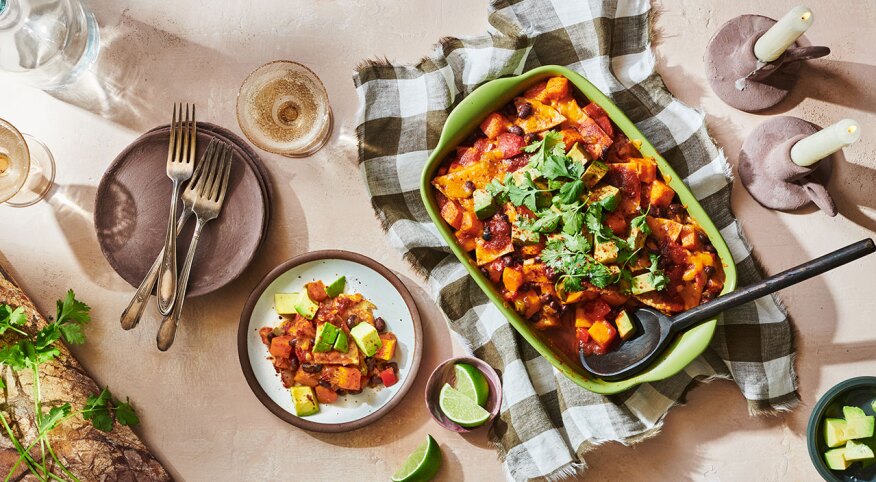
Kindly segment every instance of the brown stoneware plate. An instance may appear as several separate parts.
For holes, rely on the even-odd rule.
[[[426,385],[425,394],[426,405],[435,421],[444,428],[459,433],[464,433],[484,427],[488,427],[498,414],[500,410],[502,401],[502,389],[501,378],[492,366],[479,359],[471,357],[459,357],[447,360],[434,369]],[[490,413],[489,419],[478,427],[466,428],[452,421],[444,415],[439,405],[440,392],[445,383],[449,383],[454,386],[455,379],[454,366],[458,363],[465,363],[473,366],[483,374],[489,387],[489,395],[483,408]]]
[[[303,429],[320,432],[343,432],[363,427],[376,421],[389,412],[400,402],[415,380],[421,359],[422,341],[422,329],[418,311],[412,296],[396,275],[379,263],[363,255],[339,250],[327,250],[302,254],[283,263],[269,273],[252,292],[242,312],[238,332],[238,354],[243,373],[254,394],[265,407],[282,420]],[[296,416],[289,390],[284,387],[269,358],[269,353],[258,332],[261,327],[277,325],[278,317],[273,305],[274,293],[301,292],[305,283],[317,280],[330,283],[341,276],[346,276],[345,293],[360,293],[377,306],[373,313],[385,319],[388,330],[396,335],[398,343],[393,361],[398,364],[399,382],[389,387],[364,388],[361,393],[342,395],[333,404],[320,404],[318,413],[305,417]]]
[[[94,221],[100,247],[113,269],[132,286],[138,286],[162,248],[166,229],[172,184],[165,174],[169,133],[167,128],[148,132],[126,148],[110,165],[99,184],[95,200]],[[260,176],[251,164],[244,160],[246,153],[232,143],[235,154],[226,200],[219,218],[205,226],[193,264],[188,291],[189,296],[199,296],[215,291],[238,277],[253,259],[264,237],[268,219],[267,198]],[[178,237],[178,259],[184,259],[195,223],[192,219]],[[198,160],[213,137],[208,131],[198,130]]]

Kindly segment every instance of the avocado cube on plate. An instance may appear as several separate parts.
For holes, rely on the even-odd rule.
[[[830,450],[829,450],[824,454],[826,465],[832,470],[845,470],[852,464],[844,458],[845,448],[835,448]]]
[[[540,235],[530,230],[522,228],[516,224],[512,224],[512,230],[511,237],[514,244],[519,246],[534,245],[539,243],[540,239]]]
[[[319,406],[312,388],[307,386],[295,386],[290,388],[290,390],[293,400],[296,415],[300,417],[312,415],[319,411]]]
[[[591,189],[608,173],[608,166],[600,161],[594,161],[585,171],[582,177],[583,182],[587,188]]]
[[[827,418],[824,425],[825,431],[825,441],[829,448],[833,448],[843,446],[847,441],[846,433],[847,423],[844,419]]]
[[[635,250],[636,249],[640,249],[643,247],[647,237],[647,235],[644,230],[637,226],[633,226],[631,230],[629,239]]]
[[[298,293],[276,293],[274,296],[274,307],[277,313],[281,315],[287,315],[294,314],[297,312],[296,308],[297,300],[300,294]]]
[[[856,406],[843,406],[843,416],[847,421],[853,419],[862,418],[866,417],[866,413],[860,408]]]
[[[312,301],[305,290],[304,292],[299,293],[295,301],[295,305],[294,306],[297,313],[309,320],[313,319],[320,306]]]
[[[335,298],[343,292],[345,285],[346,280],[345,276],[341,276],[334,281],[325,288],[326,294],[330,297]]]
[[[586,165],[590,160],[590,159],[583,147],[580,144],[576,142],[572,147],[567,154],[568,157],[577,162]]]
[[[476,189],[473,194],[473,199],[475,214],[481,220],[486,219],[494,215],[497,211],[498,207],[494,200],[492,195],[486,189]]]
[[[366,357],[371,357],[379,350],[382,345],[382,342],[377,331],[374,326],[365,322],[361,322],[352,328],[350,333],[358,347],[364,353]]]
[[[844,457],[846,461],[851,462],[872,460],[872,459],[876,458],[872,449],[866,444],[857,442],[853,440],[849,440],[845,447]]]
[[[607,241],[605,242],[600,242],[596,244],[594,252],[594,258],[601,263],[611,263],[616,262],[619,253],[619,249],[613,241]]]
[[[620,312],[615,321],[617,329],[619,335],[622,340],[628,340],[635,332],[635,325],[627,312],[625,310]]]
[[[347,335],[343,330],[339,330],[338,335],[333,345],[333,350],[343,353],[347,353],[349,350],[349,339]]]
[[[617,187],[606,185],[593,190],[590,194],[589,199],[590,203],[601,205],[606,211],[614,211],[619,206],[621,199],[620,191]]]
[[[632,278],[631,290],[633,295],[637,295],[647,293],[655,290],[654,282],[653,277],[650,273],[643,273]]]
[[[331,350],[341,330],[331,323],[324,323],[317,328],[315,339],[315,343],[313,348],[313,352],[327,352]]]
[[[852,418],[846,420],[847,424],[845,434],[848,440],[855,440],[872,437],[874,434],[874,420],[876,420],[873,416],[867,416],[860,418]]]

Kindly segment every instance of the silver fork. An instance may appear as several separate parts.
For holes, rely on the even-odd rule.
[[[169,145],[166,171],[167,175],[173,182],[173,190],[171,194],[171,204],[167,228],[162,261],[160,265],[158,279],[158,308],[160,313],[166,315],[171,312],[175,299],[177,288],[176,229],[177,206],[179,190],[181,183],[190,179],[193,175],[196,146],[197,126],[195,120],[195,109],[192,105],[191,122],[189,118],[189,105],[186,103],[185,120],[182,120],[182,104],[179,103],[179,118],[177,114],[177,105],[174,105],[174,111]]]
[[[165,317],[159,329],[157,340],[158,348],[162,351],[169,349],[174,340],[184,302],[187,285],[192,263],[203,227],[208,222],[218,217],[226,195],[232,161],[232,151],[228,144],[218,142],[219,147],[214,152],[212,156],[206,159],[204,170],[206,174],[200,177],[195,185],[186,188],[196,190],[196,195],[192,210],[197,219],[197,223],[180,276],[176,298],[171,314]]]
[[[160,264],[163,259],[163,247],[150,269],[138,288],[134,296],[121,316],[121,325],[125,330],[129,330],[137,326],[143,313],[148,300],[155,286],[158,276]],[[196,195],[195,190],[186,188],[182,193],[181,197],[183,204],[183,208],[177,222],[176,229],[177,234],[182,230],[191,215]],[[193,187],[205,171],[203,167],[207,158],[211,156],[216,146],[216,142],[214,138],[208,146],[206,151],[196,165],[194,173],[188,185]]]

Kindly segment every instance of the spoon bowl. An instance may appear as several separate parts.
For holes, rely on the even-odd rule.
[[[595,376],[611,381],[627,378],[642,371],[663,352],[676,335],[702,322],[713,318],[724,311],[796,284],[872,253],[876,250],[876,244],[868,238],[787,270],[737,291],[732,292],[672,317],[651,308],[643,307],[629,312],[635,327],[635,335],[621,344],[617,350],[601,355],[585,356],[583,350],[579,351],[580,362],[585,369]]]

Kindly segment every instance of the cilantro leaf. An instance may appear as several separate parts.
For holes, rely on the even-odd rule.
[[[62,324],[66,322],[75,322],[79,324],[87,323],[91,321],[89,313],[91,308],[83,302],[79,301],[75,298],[75,294],[71,288],[67,293],[63,301],[58,299],[57,306],[57,314],[55,323]]]
[[[72,407],[70,403],[64,403],[63,405],[51,408],[47,414],[43,414],[39,428],[39,432],[43,433],[54,429],[60,422],[63,418],[70,415],[72,411]]]
[[[66,342],[72,344],[81,344],[85,343],[86,339],[82,325],[78,324],[69,323],[60,326],[59,329]]]
[[[567,211],[562,215],[563,223],[563,232],[568,235],[577,235],[581,233],[584,222],[584,216],[582,213],[575,211]]]
[[[510,201],[516,206],[524,205],[534,212],[537,208],[538,195],[541,191],[533,182],[529,173],[527,171],[522,177],[518,183],[510,183],[507,187],[508,196]]]
[[[108,388],[104,388],[98,396],[90,395],[87,399],[85,407],[82,412],[83,418],[91,421],[93,426],[101,431],[108,432],[112,430],[114,422],[110,414],[108,405],[112,397],[111,393],[109,392]]]
[[[543,164],[551,154],[561,155],[565,155],[565,145],[563,142],[563,136],[558,132],[550,131],[546,133],[544,138],[529,145],[523,148],[525,152],[534,154],[529,161],[529,165],[537,169],[541,172]]]
[[[659,269],[659,256],[655,254],[650,254],[649,256],[651,263],[649,267],[649,274],[651,283],[656,291],[660,291],[664,289],[668,283],[668,279],[663,270]]]
[[[116,419],[121,425],[130,426],[135,426],[139,424],[140,420],[135,411],[128,401],[124,402],[119,402],[115,399],[114,402]]]
[[[584,189],[584,183],[580,180],[576,180],[563,184],[560,188],[558,197],[560,202],[563,204],[571,204],[578,200]]]
[[[540,170],[547,179],[555,180],[561,178],[570,178],[571,176],[567,167],[567,159],[565,155],[551,155],[546,158],[541,167]]]

